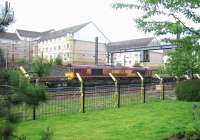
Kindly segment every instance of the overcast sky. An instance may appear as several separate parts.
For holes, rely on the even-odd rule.
[[[112,9],[111,5],[115,0],[9,0],[15,12],[15,22],[10,26],[8,31],[13,32],[16,28],[21,29],[33,30],[38,31],[42,31],[52,29],[56,29],[56,30],[83,23],[90,21],[93,21],[104,33],[111,41],[115,41],[132,39],[152,36],[150,34],[146,35],[137,29],[133,20],[135,18],[142,14],[142,13],[135,10],[116,10]]]

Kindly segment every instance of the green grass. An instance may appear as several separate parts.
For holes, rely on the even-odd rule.
[[[193,122],[192,117],[191,102],[167,101],[161,101],[159,102],[153,102],[145,104],[140,104],[123,107],[119,109],[110,109],[97,111],[93,112],[79,113],[67,113],[63,115],[47,118],[49,119],[39,119],[35,121],[28,121],[22,122],[18,125],[17,132],[18,135],[26,135],[28,140],[40,140],[40,134],[45,128],[50,127],[54,132],[53,140],[134,140],[161,140],[174,133],[182,129],[182,130],[191,128]]]

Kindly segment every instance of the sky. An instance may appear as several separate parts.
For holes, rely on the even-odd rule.
[[[138,17],[138,16],[142,15],[142,11],[132,10],[118,10],[112,9],[111,4],[117,0],[9,0],[12,8],[13,7],[15,14],[15,22],[9,27],[8,31],[13,32],[17,29],[22,29],[36,31],[43,31],[51,29],[56,29],[56,30],[64,28],[75,25],[81,24],[86,22],[93,21],[101,30],[111,41],[117,41],[133,39],[139,38],[150,37],[153,35],[149,34],[145,34],[137,29],[133,19]]]

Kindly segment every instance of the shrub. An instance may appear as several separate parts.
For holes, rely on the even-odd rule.
[[[191,101],[200,101],[200,80],[189,80],[185,81],[181,81],[176,87],[176,95],[178,100]]]
[[[57,65],[62,65],[63,61],[62,63],[62,58],[60,57],[58,57],[56,58],[54,63]]]

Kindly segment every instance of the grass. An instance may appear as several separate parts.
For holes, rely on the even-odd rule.
[[[66,113],[66,114],[48,118],[49,119],[39,119],[35,121],[28,121],[22,122],[18,125],[17,132],[18,135],[26,135],[28,140],[39,140],[41,132],[46,128],[49,127],[53,130],[54,133],[53,140],[134,140],[161,140],[174,133],[178,131],[191,128],[193,122],[192,117],[191,102],[167,101],[162,101],[158,102],[152,102],[144,104],[140,104],[123,107],[119,109],[114,108],[105,110],[101,110],[93,112],[79,113]]]

